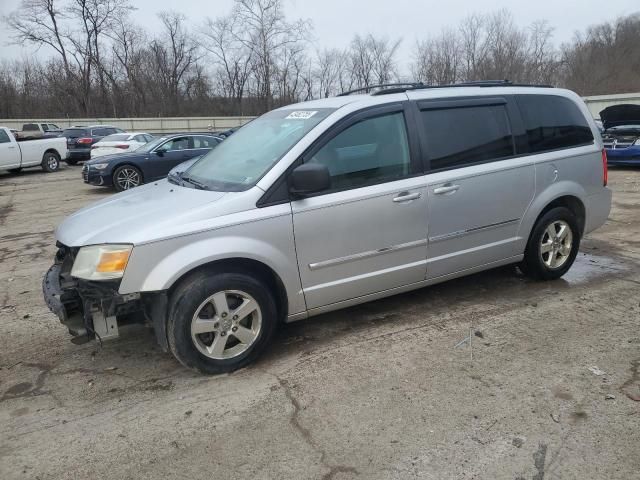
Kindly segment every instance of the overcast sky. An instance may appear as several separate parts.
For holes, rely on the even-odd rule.
[[[632,13],[640,11],[640,2],[636,0],[529,0],[525,1],[479,0],[285,0],[288,19],[304,18],[312,20],[314,27],[314,36],[318,46],[345,47],[355,33],[371,33],[403,39],[400,58],[403,63],[408,62],[416,40],[438,32],[444,27],[455,27],[460,20],[472,13],[486,13],[503,8],[509,9],[513,14],[518,25],[525,26],[536,20],[547,19],[554,28],[554,42],[558,44],[571,40],[576,30],[582,30],[591,25]],[[133,14],[134,20],[152,31],[158,28],[159,23],[155,14],[160,10],[177,9],[182,12],[194,23],[201,23],[206,16],[214,17],[228,13],[234,0],[131,0],[137,9]],[[30,46],[7,46],[10,35],[4,22],[0,27],[0,59],[12,58],[33,55],[34,49]],[[5,15],[17,8],[21,0],[0,0],[0,15]]]

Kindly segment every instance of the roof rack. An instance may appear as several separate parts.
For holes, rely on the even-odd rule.
[[[363,92],[368,93],[374,89],[383,89],[385,88],[393,90],[404,91],[421,87],[426,87],[426,85],[421,82],[407,82],[403,83],[396,83],[378,84],[362,87],[345,92],[339,94],[338,97],[351,95],[357,93]],[[374,95],[379,92],[373,92]],[[383,91],[387,90],[380,90]]]
[[[524,87],[547,88],[553,88],[553,85],[538,84],[514,83],[506,79],[504,80],[492,80],[470,81],[452,84],[438,85],[427,85],[421,82],[397,83],[374,85],[360,88],[343,93],[337,96],[346,96],[355,93],[364,92],[368,93],[373,89],[380,89],[371,93],[372,96],[385,95],[396,93],[401,93],[413,90],[446,88],[469,87],[475,86],[478,87]]]

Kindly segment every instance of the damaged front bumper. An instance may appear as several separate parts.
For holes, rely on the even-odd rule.
[[[119,326],[131,323],[143,323],[153,315],[158,321],[152,321],[161,346],[166,350],[166,333],[164,327],[164,317],[166,309],[166,296],[162,293],[146,295],[144,299],[140,293],[123,295],[118,292],[120,281],[105,281],[101,282],[80,280],[72,277],[70,273],[77,250],[58,244],[59,248],[55,261],[43,278],[43,296],[48,307],[68,329],[74,343],[81,344],[96,338],[101,341],[112,339],[119,336]]]

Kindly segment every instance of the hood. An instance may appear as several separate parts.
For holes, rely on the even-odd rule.
[[[205,224],[215,217],[233,212],[231,202],[222,202],[223,197],[235,195],[222,192],[207,191],[178,186],[163,180],[120,193],[83,208],[65,219],[56,230],[56,237],[62,244],[71,247],[109,243],[140,244],[204,229]]]
[[[604,128],[607,129],[616,126],[623,125],[640,124],[640,105],[626,104],[621,105],[617,105],[606,108],[600,112],[600,117],[603,123]]]

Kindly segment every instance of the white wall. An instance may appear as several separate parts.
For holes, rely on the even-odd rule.
[[[23,123],[53,123],[63,128],[78,125],[82,126],[93,125],[112,125],[128,131],[136,131],[152,133],[164,133],[194,131],[221,131],[241,126],[249,121],[254,117],[176,117],[172,118],[162,117],[155,118],[98,118],[82,119],[78,118],[70,119],[66,118],[30,119],[0,119],[0,126],[21,130]]]
[[[584,97],[584,100],[592,114],[594,118],[600,118],[600,112],[610,106],[622,104],[631,104],[640,105],[640,93],[630,93],[626,94],[604,95]]]

